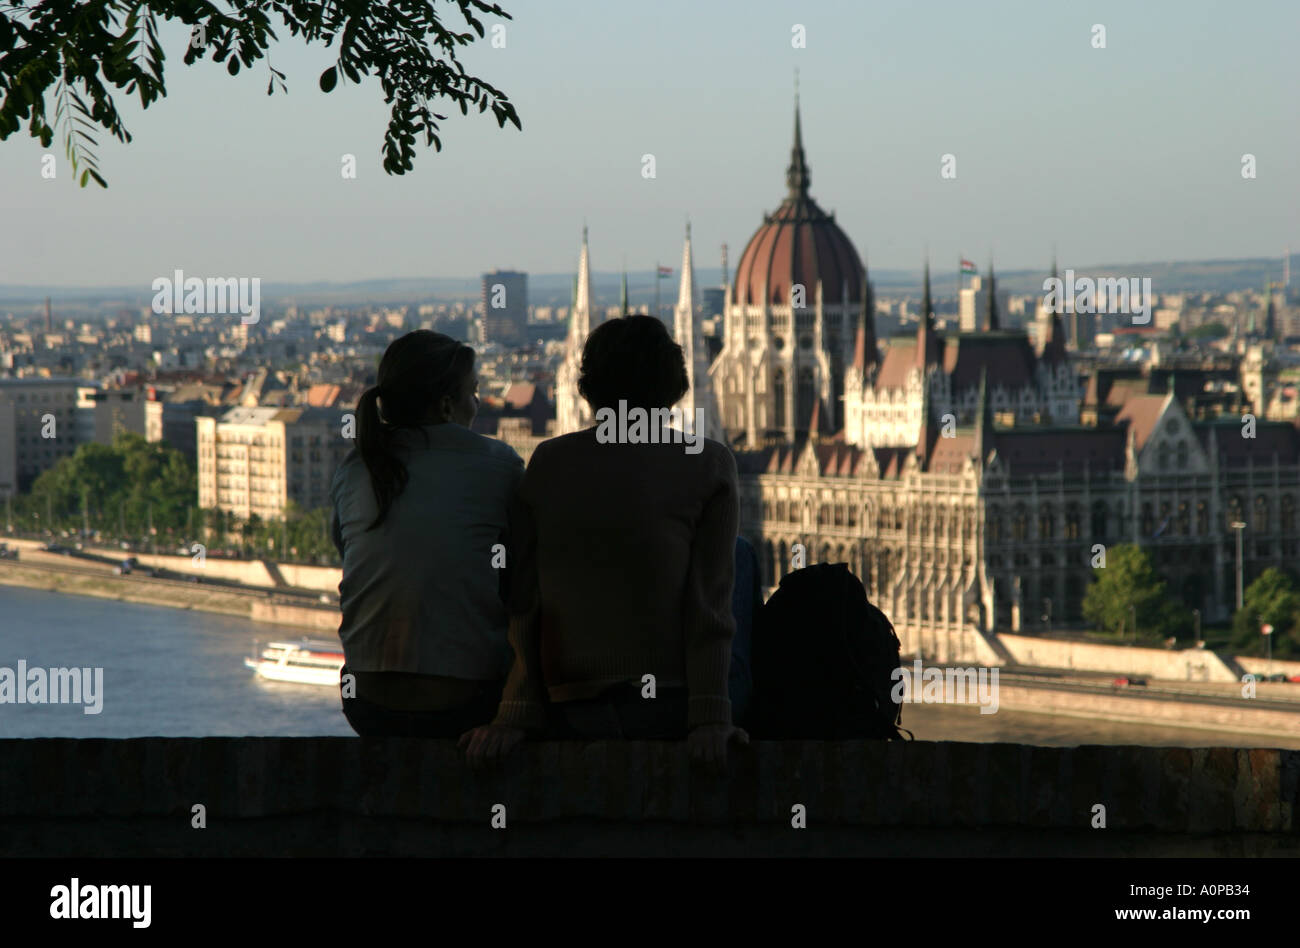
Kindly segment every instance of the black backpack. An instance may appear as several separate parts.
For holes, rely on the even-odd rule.
[[[748,729],[756,739],[774,740],[901,739],[901,706],[891,696],[897,683],[893,672],[900,667],[900,642],[888,618],[869,601],[861,581],[843,563],[813,565],[787,574],[756,616],[752,647],[753,700]]]

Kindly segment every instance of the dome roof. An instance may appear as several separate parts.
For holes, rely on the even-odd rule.
[[[803,284],[807,307],[815,306],[817,282],[821,281],[824,304],[861,303],[863,290],[863,268],[856,249],[831,216],[824,212],[808,194],[809,176],[802,145],[799,112],[796,104],[795,135],[791,164],[787,171],[788,195],[775,212],[765,216],[764,223],[748,242],[738,262],[729,302],[736,304],[761,304],[766,283],[767,304],[789,304],[792,285]]]

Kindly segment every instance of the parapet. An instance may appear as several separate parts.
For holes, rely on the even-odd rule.
[[[1300,791],[1300,750],[1107,746],[1056,747],[942,742],[758,742],[733,750],[727,777],[713,777],[693,769],[682,742],[543,742],[526,744],[494,770],[472,771],[453,742],[409,739],[309,738],[0,739],[0,856],[328,856],[597,855],[804,856],[1058,855],[1215,856],[1300,854],[1296,812]]]

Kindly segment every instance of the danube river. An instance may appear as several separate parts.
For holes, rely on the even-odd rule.
[[[299,638],[303,633],[224,616],[0,585],[0,667],[14,670],[23,659],[28,668],[90,667],[103,669],[102,711],[87,715],[81,705],[0,703],[0,737],[269,736],[337,736],[353,734],[342,715],[337,689],[263,681],[242,663],[259,642]],[[920,740],[990,741],[1047,745],[1116,744],[1264,747],[1300,747],[1300,740],[1116,723],[1007,710],[981,716],[977,706],[907,705],[903,709],[903,724]]]

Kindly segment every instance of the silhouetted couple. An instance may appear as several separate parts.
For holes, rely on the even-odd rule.
[[[393,341],[380,364],[377,384],[360,398],[358,445],[339,468],[332,488],[335,542],[343,558],[341,637],[345,652],[343,712],[358,734],[458,738],[474,764],[501,758],[527,737],[688,740],[693,758],[719,765],[730,741],[749,739],[733,723],[733,699],[747,696],[746,641],[736,641],[742,662],[732,666],[736,562],[745,574],[735,589],[737,613],[751,615],[758,589],[753,548],[738,540],[738,481],[734,457],[726,446],[704,438],[688,452],[681,437],[610,444],[592,427],[540,443],[526,468],[510,446],[470,431],[477,407],[473,349],[423,329]],[[653,316],[632,316],[608,320],[591,333],[584,348],[578,389],[596,414],[603,408],[669,409],[689,387],[682,351]]]

